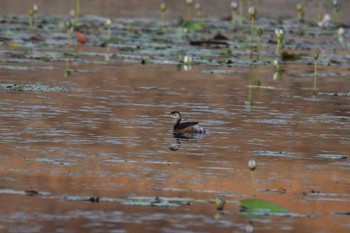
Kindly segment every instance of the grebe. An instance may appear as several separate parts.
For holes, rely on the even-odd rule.
[[[178,111],[174,111],[170,113],[169,117],[176,119],[176,121],[173,127],[173,134],[177,136],[180,136],[186,134],[205,134],[206,130],[198,125],[198,122],[188,122],[180,123],[181,121],[181,115]]]

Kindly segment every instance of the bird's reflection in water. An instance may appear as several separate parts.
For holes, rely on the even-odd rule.
[[[181,142],[197,142],[204,137],[205,134],[191,133],[188,133],[179,135],[173,133],[174,143],[170,144],[168,147],[170,150],[175,151],[179,150],[181,146]]]
[[[180,149],[180,143],[181,145],[180,139],[176,138],[174,143],[170,144],[168,148],[173,151],[176,151]]]

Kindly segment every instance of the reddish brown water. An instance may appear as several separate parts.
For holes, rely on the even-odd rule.
[[[349,71],[347,67],[320,66],[319,74],[343,73],[340,77],[319,76],[314,94],[313,65],[285,65],[282,81],[273,81],[274,66],[224,68],[238,73],[232,75],[206,74],[216,68],[211,66],[193,66],[190,71],[178,70],[175,65],[146,65],[118,60],[110,63],[98,64],[68,63],[69,68],[95,72],[73,72],[70,78],[64,77],[65,62],[28,62],[15,64],[24,67],[42,67],[34,71],[0,69],[1,84],[13,83],[46,85],[66,88],[65,92],[0,90],[0,165],[0,232],[245,232],[249,221],[253,223],[255,232],[349,232],[350,194],[349,168],[350,134],[350,114]],[[247,162],[254,158],[259,166],[255,172],[257,198],[271,201],[287,208],[298,217],[269,217],[249,219],[239,213],[239,201],[254,196],[254,191]],[[173,121],[163,116],[175,110],[181,111],[184,120],[197,121],[207,130],[207,135],[194,139],[175,140],[171,132]],[[184,198],[192,204],[173,207],[142,206],[128,200],[142,197]],[[223,212],[218,213],[212,201],[218,196],[227,201]],[[249,85],[249,75],[254,80],[258,73],[262,84],[260,88]],[[13,65],[5,53],[0,53],[3,65]],[[78,201],[84,197],[100,197],[101,202]],[[24,195],[23,190],[39,191],[42,195]],[[6,9],[13,9],[13,1],[2,1]],[[115,2],[132,8],[136,1]],[[286,193],[270,192],[280,188],[286,189]],[[66,9],[65,5],[57,8],[59,14]],[[88,47],[84,50],[102,51],[102,49]],[[107,1],[101,1],[98,7],[103,8]],[[86,57],[92,60],[104,60],[99,57]],[[1,51],[7,51],[9,47],[0,47]],[[120,53],[115,49],[110,49],[114,53]],[[300,76],[306,73],[311,77]]]
[[[254,106],[245,106],[248,92],[246,70],[242,69],[242,75],[233,76],[203,75],[200,71],[203,67],[195,67],[191,72],[179,72],[172,66],[144,66],[137,64],[88,66],[99,71],[93,74],[74,75],[68,80],[59,72],[37,72],[33,74],[26,72],[2,71],[3,81],[23,80],[70,87],[69,93],[1,91],[1,189],[22,190],[37,190],[49,192],[58,198],[1,194],[1,214],[2,230],[10,232],[47,232],[70,231],[113,232],[118,229],[122,232],[148,231],[153,232],[194,231],[223,232],[242,231],[249,220],[237,215],[239,208],[234,202],[253,194],[247,162],[253,158],[257,161],[257,196],[280,204],[297,213],[316,213],[319,217],[307,218],[291,218],[275,217],[253,220],[255,229],[262,232],[301,231],[348,232],[348,217],[332,216],[333,212],[344,212],[349,210],[349,182],[347,178],[349,170],[347,161],[314,158],[319,154],[347,154],[349,147],[349,97],[327,96],[312,97],[311,80],[306,78],[293,78],[291,73],[285,76],[282,82],[274,83],[271,78],[272,70],[260,69],[263,84],[270,85],[276,89],[259,88],[252,90]],[[210,200],[221,194],[228,202],[223,216],[215,220],[215,205],[196,201],[190,206],[167,208],[130,206],[116,203],[101,203],[77,202],[64,200],[64,195],[76,195],[121,198],[132,196],[150,196],[183,197]],[[171,133],[171,121],[161,116],[173,110],[180,110],[186,119],[199,120],[209,133],[197,141],[181,141],[180,150],[172,151],[167,148],[174,142]],[[349,81],[345,77],[319,82],[320,92],[345,92]],[[322,191],[326,196],[301,196],[301,192]],[[287,188],[286,194],[269,193],[263,190]]]

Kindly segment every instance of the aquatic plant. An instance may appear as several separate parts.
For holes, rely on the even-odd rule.
[[[338,42],[342,45],[344,44],[344,37],[343,39],[344,30],[341,26],[339,29],[338,27],[337,34],[338,38]]]
[[[299,22],[304,22],[305,13],[303,8],[302,4],[298,3],[296,6],[296,7],[298,14],[298,18]]]
[[[257,165],[255,160],[249,160],[248,163],[248,168],[249,168],[251,172],[251,176],[253,189],[254,196],[256,196],[256,187],[255,176],[254,172],[257,166]]]
[[[238,5],[236,1],[232,1],[231,4],[231,26],[233,30],[235,27],[236,14]]]
[[[246,229],[246,233],[253,233],[254,231],[254,226],[252,221],[248,221],[250,222],[246,225],[245,231]]]
[[[253,44],[254,39],[255,25],[255,20],[257,15],[257,11],[255,7],[253,6],[251,6],[248,10],[249,16],[250,21],[251,19],[251,47]]]
[[[165,2],[162,2],[160,5],[161,17],[162,31],[164,34],[165,26],[165,18],[166,6]]]
[[[183,63],[186,65],[191,65],[192,63],[192,57],[187,55],[186,55],[183,60]]]
[[[222,211],[224,208],[226,202],[222,198],[218,198],[218,196],[215,201],[216,208],[218,211]]]
[[[276,55],[280,56],[278,55],[280,55],[280,51],[282,47],[284,39],[284,33],[283,29],[275,29],[275,33],[277,37]]]
[[[333,0],[332,2],[333,10],[333,19],[335,24],[338,24],[339,22],[339,11],[340,9],[339,4],[337,0]]]
[[[315,96],[316,94],[316,87],[317,83],[318,69],[318,60],[320,56],[320,51],[318,50],[314,56],[314,78],[313,91]]]
[[[239,13],[240,17],[239,20],[240,18],[239,24],[241,28],[243,24],[243,4],[242,0],[239,0]]]
[[[202,7],[200,3],[198,1],[196,4],[195,2],[195,7],[197,15],[197,17],[201,19],[202,17]]]
[[[73,34],[74,26],[73,21],[71,19],[67,19],[65,22],[65,26],[67,30],[67,34],[68,38],[71,38],[72,32]]]
[[[110,19],[108,17],[105,21],[105,26],[107,27],[108,33],[108,39],[111,39],[111,25],[112,23]]]
[[[28,9],[29,19],[29,27],[31,30],[34,26],[35,29],[37,22],[37,16],[36,16],[38,11],[38,7],[35,3],[29,11]]]
[[[274,59],[274,64],[276,68],[276,70],[273,76],[273,80],[278,80],[278,81],[282,79],[282,71],[281,66],[279,62],[280,61],[276,59],[275,61]]]
[[[81,4],[80,0],[76,0],[76,18],[79,19],[80,15],[80,10]]]
[[[186,0],[187,8],[187,20],[191,20],[192,16],[192,10],[193,0]]]
[[[324,30],[325,30],[329,27],[331,18],[329,14],[324,14],[324,15],[322,19],[323,20],[318,21],[318,26],[320,27]]]
[[[258,58],[260,59],[261,42],[261,38],[263,34],[263,30],[260,26],[257,30],[258,42],[257,48]]]

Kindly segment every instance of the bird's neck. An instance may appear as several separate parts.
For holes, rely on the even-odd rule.
[[[177,118],[173,128],[176,129],[180,124],[181,118]]]

